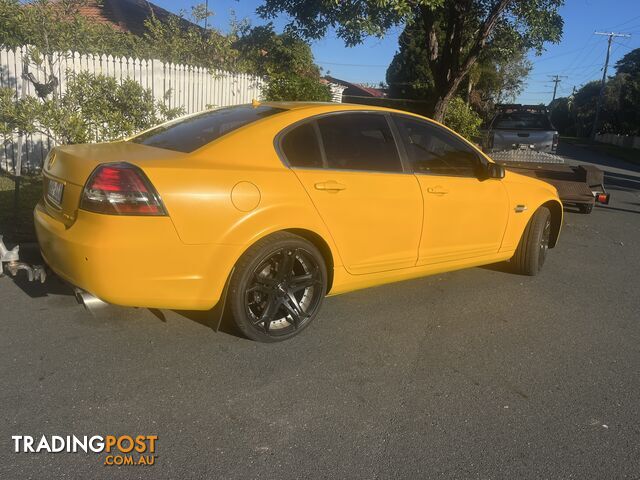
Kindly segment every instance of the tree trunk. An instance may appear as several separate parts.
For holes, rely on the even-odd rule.
[[[498,0],[479,30],[477,36],[465,57],[461,60],[460,55],[462,47],[460,43],[461,39],[459,31],[463,28],[463,24],[448,24],[444,45],[439,45],[435,29],[435,18],[431,9],[424,6],[420,9],[424,29],[427,34],[427,46],[429,65],[434,76],[435,89],[438,95],[433,114],[433,119],[442,123],[449,102],[457,90],[460,84],[478,58],[481,51],[485,48],[488,37],[505,9],[514,0]],[[454,16],[459,23],[460,18]]]
[[[439,122],[443,122],[447,107],[450,101],[458,89],[461,82],[468,72],[468,71],[458,72],[456,76],[439,92],[439,95],[434,108],[433,119]]]
[[[439,97],[436,103],[434,108],[434,112],[432,118],[438,122],[442,123],[443,121],[447,106],[450,100],[451,96],[450,95],[447,99],[446,95],[445,97]]]

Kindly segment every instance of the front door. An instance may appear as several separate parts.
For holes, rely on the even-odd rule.
[[[333,238],[347,271],[353,274],[362,274],[411,267],[416,263],[422,225],[423,202],[420,187],[414,175],[404,172],[395,141],[385,114],[348,112],[324,116],[294,129],[284,137],[281,144],[284,154],[305,188]],[[318,161],[310,161],[310,152],[315,150],[313,133],[319,144],[320,157]]]
[[[424,199],[424,227],[419,249],[418,265],[439,263],[480,257],[498,253],[508,220],[508,195],[500,179],[483,178],[482,158],[471,146],[447,130],[435,124],[406,116],[396,116],[395,120],[401,133],[409,161],[420,184]]]

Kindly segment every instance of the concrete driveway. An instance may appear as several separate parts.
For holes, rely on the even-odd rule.
[[[231,478],[236,479],[371,478],[640,478],[640,168],[568,145],[560,151],[574,161],[589,161],[604,167],[613,203],[586,216],[567,210],[560,245],[551,251],[541,276],[530,278],[509,274],[499,267],[478,268],[380,287],[328,299],[316,323],[292,341],[274,345],[255,344],[228,332],[213,332],[205,315],[113,308],[95,319],[79,307],[67,287],[54,279],[41,286],[0,277],[0,478]],[[12,435],[39,436],[46,435],[158,434],[155,466],[104,467],[105,455],[62,453],[13,453]]]

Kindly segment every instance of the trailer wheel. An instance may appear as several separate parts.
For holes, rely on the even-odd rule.
[[[538,274],[544,263],[549,246],[551,230],[551,214],[548,208],[544,207],[540,207],[534,214],[527,225],[521,238],[515,253],[511,261],[516,272],[525,275],[534,276]]]
[[[590,214],[592,212],[594,205],[595,204],[580,204],[578,205],[580,213],[586,214]]]

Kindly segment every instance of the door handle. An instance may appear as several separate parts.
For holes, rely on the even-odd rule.
[[[335,181],[328,181],[326,182],[315,183],[314,187],[318,190],[325,191],[333,191],[335,192],[347,189],[346,185],[344,185]]]
[[[436,186],[434,187],[429,187],[427,188],[427,192],[431,194],[442,195],[444,195],[448,193],[448,191],[444,189],[440,186]]]

